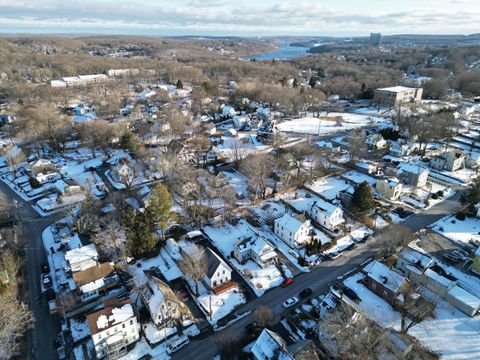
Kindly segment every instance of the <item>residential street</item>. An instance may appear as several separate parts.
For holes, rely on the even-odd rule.
[[[333,261],[325,262],[309,273],[303,273],[297,276],[292,284],[286,288],[277,287],[272,290],[239,308],[236,312],[237,315],[253,310],[262,304],[269,307],[276,317],[275,321],[279,321],[285,310],[282,305],[285,300],[293,296],[298,296],[299,292],[308,287],[313,290],[313,295],[317,296],[327,292],[330,284],[343,274],[353,269],[379,251],[381,247],[374,239],[358,245],[354,249],[345,252],[343,256]],[[444,216],[458,211],[461,207],[458,201],[461,195],[461,191],[457,191],[455,195],[426,211],[418,214],[413,215],[402,224],[408,227],[414,232],[426,227]],[[204,339],[193,341],[186,347],[174,354],[173,359],[178,360],[205,360],[210,359],[219,353],[219,349],[215,341],[215,335]],[[243,335],[244,327],[254,320],[251,314],[233,324],[224,331],[239,336]]]
[[[6,185],[0,180],[0,190],[6,194],[10,202],[18,201],[18,210],[25,242],[25,251],[26,255],[25,262],[27,270],[27,275],[29,306],[33,313],[35,320],[34,328],[28,333],[28,341],[27,345],[30,350],[29,359],[35,359],[40,360],[57,358],[56,351],[53,346],[53,342],[56,336],[56,322],[49,312],[46,299],[42,296],[40,287],[41,263],[46,261],[42,244],[41,234],[44,229],[54,221],[54,217],[40,217],[31,207],[28,203],[19,197]]]

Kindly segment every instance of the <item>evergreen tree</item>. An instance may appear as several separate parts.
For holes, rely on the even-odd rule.
[[[177,89],[183,89],[183,84],[181,80],[180,79],[178,80],[176,85]]]
[[[376,204],[372,194],[371,187],[367,182],[363,182],[356,187],[352,199],[351,206],[352,204],[352,209],[356,214],[360,215],[364,215],[374,209]]]
[[[138,145],[138,142],[134,135],[129,131],[125,131],[120,138],[120,147],[125,150],[129,150],[133,152],[137,149]]]
[[[169,221],[172,220],[173,215],[171,211],[172,201],[169,193],[167,188],[163,185],[158,182],[152,192],[147,208],[147,212],[151,215],[154,227],[162,229],[162,233],[167,226]]]
[[[296,88],[297,88],[299,84],[297,79],[295,78],[294,77],[293,83],[293,87]]]
[[[312,76],[309,81],[309,85],[311,88],[315,88],[315,87],[317,83],[317,79],[318,81],[317,77],[313,76]]]
[[[155,250],[157,243],[157,239],[154,230],[154,220],[150,212],[146,211],[142,212],[138,211],[128,220],[126,220],[125,228],[127,236],[128,251],[132,255],[140,255],[149,253]],[[131,215],[134,212],[130,212]]]

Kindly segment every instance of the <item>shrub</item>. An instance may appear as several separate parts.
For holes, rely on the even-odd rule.
[[[41,185],[39,181],[35,178],[30,178],[29,181],[29,183],[32,188],[32,189],[36,189],[40,187]]]
[[[444,192],[441,190],[437,192],[437,194],[439,197],[443,197],[444,196]]]
[[[435,193],[431,195],[432,199],[436,199],[435,200],[439,198],[439,195],[436,193]]]

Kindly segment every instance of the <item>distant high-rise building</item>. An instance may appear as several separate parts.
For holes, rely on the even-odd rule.
[[[382,41],[382,34],[380,33],[371,33],[370,36],[370,44],[374,46],[380,46]]]

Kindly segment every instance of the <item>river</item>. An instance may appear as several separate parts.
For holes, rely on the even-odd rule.
[[[281,43],[279,48],[271,52],[265,53],[249,56],[242,57],[242,59],[249,60],[255,59],[258,60],[267,60],[271,59],[282,60],[287,60],[308,55],[309,47],[302,47],[292,46],[288,43]]]

